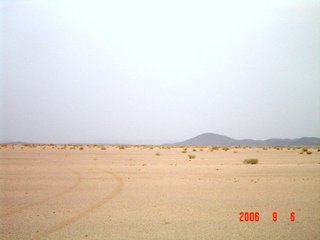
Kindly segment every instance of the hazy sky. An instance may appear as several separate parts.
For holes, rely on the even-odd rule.
[[[79,1],[57,0],[53,1],[13,0],[0,0],[0,141],[57,142],[89,142],[162,143],[186,139],[205,132],[212,132],[236,138],[264,139],[274,137],[292,138],[306,136],[320,136],[320,1],[287,0],[245,1],[187,1],[183,0],[153,1]]]

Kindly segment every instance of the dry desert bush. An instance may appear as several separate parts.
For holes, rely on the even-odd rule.
[[[212,146],[212,148],[211,146],[209,150],[212,152],[214,150],[219,150],[219,147],[215,146]]]
[[[242,162],[245,164],[258,164],[258,159],[254,158],[249,158],[251,159],[246,159]]]
[[[300,154],[304,154],[304,153],[308,154],[312,154],[312,152],[307,149],[309,148],[302,148],[302,151],[301,149]]]
[[[188,154],[189,159],[195,159],[197,157],[194,155],[189,154],[189,156]]]

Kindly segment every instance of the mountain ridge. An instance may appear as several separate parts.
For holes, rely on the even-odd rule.
[[[246,139],[236,139],[226,136],[214,133],[204,133],[187,140],[170,144],[165,145],[180,146],[210,146],[214,145],[219,146],[267,146],[265,147],[272,146],[320,146],[320,138],[314,137],[304,137],[292,139],[286,138],[272,138],[264,140]]]

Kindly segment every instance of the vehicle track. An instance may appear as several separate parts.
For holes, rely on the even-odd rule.
[[[51,228],[50,228],[39,235],[31,239],[34,240],[38,240],[46,237],[55,232],[68,226],[85,217],[95,210],[103,205],[115,197],[122,191],[124,184],[122,178],[116,175],[115,173],[107,171],[108,175],[109,173],[117,183],[117,185],[113,191],[109,194],[104,197],[103,199],[98,202],[97,202],[86,209],[71,217],[55,225]]]
[[[1,215],[0,216],[1,217],[8,217],[15,214],[20,213],[33,207],[36,206],[44,204],[48,202],[56,199],[70,192],[78,186],[82,181],[82,177],[80,173],[76,171],[72,170],[70,171],[76,176],[76,180],[75,183],[61,191],[54,195],[43,199],[36,202],[31,203],[16,209],[14,209],[5,213]]]

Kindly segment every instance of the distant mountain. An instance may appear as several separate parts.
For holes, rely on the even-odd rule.
[[[6,142],[0,143],[0,144],[4,144],[17,145],[29,144],[31,143],[25,142],[16,141],[14,142]]]
[[[235,139],[225,136],[213,133],[204,133],[193,138],[180,142],[167,145],[182,146],[320,146],[320,138],[312,137],[306,137],[295,139],[282,139],[276,138],[264,140],[260,140],[246,139],[239,140]]]

